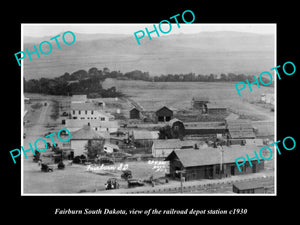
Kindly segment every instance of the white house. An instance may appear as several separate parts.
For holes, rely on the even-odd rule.
[[[71,103],[71,110],[70,114],[73,120],[80,120],[84,119],[93,120],[100,119],[98,120],[105,121],[114,120],[114,116],[111,115],[111,114],[104,111],[102,106],[99,106],[97,103],[93,102],[89,102],[85,103]]]
[[[90,126],[84,126],[84,127],[74,132],[71,132],[71,137],[70,142],[72,151],[74,152],[74,156],[78,156],[83,155],[86,153],[85,147],[88,142],[88,140],[101,140],[105,141],[107,138],[106,136],[94,131]]]

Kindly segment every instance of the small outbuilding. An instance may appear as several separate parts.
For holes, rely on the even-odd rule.
[[[206,97],[194,97],[192,100],[192,106],[195,110],[196,109],[200,110],[200,112],[205,114],[206,112],[207,114],[208,106],[207,108],[207,103],[209,103],[209,99]]]
[[[141,115],[139,114],[141,113],[139,109],[135,108],[132,108],[129,112],[129,118],[132,119],[140,119]]]
[[[170,121],[173,117],[173,111],[167,107],[165,106],[163,106],[163,107],[156,111],[155,113],[156,117],[156,121],[159,122],[166,122]]]
[[[231,139],[253,139],[256,137],[253,126],[252,127],[251,121],[247,120],[239,119],[235,120],[226,120],[226,127],[228,134],[228,138]]]
[[[236,193],[242,194],[251,193],[265,193],[265,189],[263,185],[257,181],[250,181],[248,182],[240,182],[233,184],[233,192]]]

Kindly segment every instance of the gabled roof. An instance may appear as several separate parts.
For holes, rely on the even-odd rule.
[[[240,190],[254,189],[259,188],[265,188],[263,187],[265,186],[258,181],[255,180],[247,182],[246,181],[235,183],[233,185]]]
[[[191,167],[209,165],[221,164],[221,149],[217,148],[207,147],[207,148],[196,150],[192,149],[180,150],[174,150],[171,154],[167,156],[166,161],[169,161],[175,157],[177,157],[180,161],[184,167]],[[254,151],[259,152],[259,147],[254,145],[242,146],[233,145],[229,147],[223,146],[223,163],[235,163],[235,159],[243,156],[244,158],[247,153],[250,157],[254,157]]]
[[[236,120],[227,120],[226,122],[226,126],[230,134],[231,138],[235,139],[236,138],[255,138],[255,135],[253,127],[250,121],[248,120],[243,120],[240,119]]]
[[[84,127],[78,130],[71,133],[71,140],[83,140],[100,139],[104,139],[105,137],[99,133],[98,133],[95,131],[89,126],[84,126]]]
[[[173,112],[173,110],[172,110],[168,107],[164,106],[160,108],[156,111],[156,113],[161,111],[164,110],[170,111]]]

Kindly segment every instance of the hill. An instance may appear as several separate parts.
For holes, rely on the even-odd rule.
[[[154,38],[150,41],[147,37],[141,40],[141,45],[138,45],[133,35],[93,34],[76,34],[76,42],[69,46],[62,44],[60,51],[54,44],[51,54],[47,55],[41,55],[40,59],[33,55],[33,62],[29,61],[28,57],[24,60],[25,64],[24,69],[24,75],[26,79],[45,77],[51,78],[59,76],[67,72],[71,73],[77,70],[82,69],[87,70],[92,67],[102,68],[107,67],[113,70],[120,70],[123,72],[138,70],[149,72],[150,76],[172,73],[187,73],[192,72],[198,74],[242,73],[247,74],[257,74],[263,71],[268,70],[274,66],[274,35],[263,35],[251,33],[233,32],[202,32],[195,34],[174,34]],[[33,51],[33,43],[38,46],[41,41],[47,40],[51,37],[37,38],[24,37],[24,48],[28,48],[30,52]]]

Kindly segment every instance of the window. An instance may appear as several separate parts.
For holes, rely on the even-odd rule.
[[[93,115],[93,110],[91,110],[91,114]]]
[[[100,118],[101,121],[105,121],[105,118],[103,117]]]
[[[80,109],[78,112],[79,116],[81,113]]]
[[[75,115],[75,110],[73,110],[73,115]]]
[[[85,114],[87,115],[87,110],[85,110]]]

